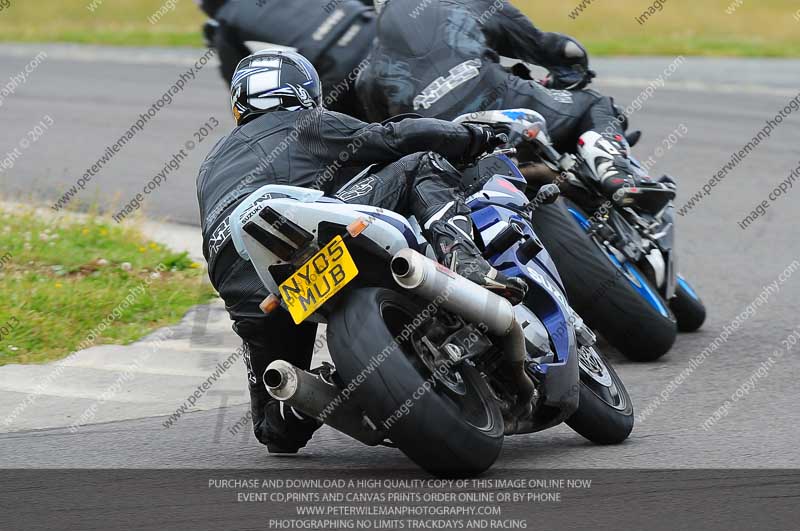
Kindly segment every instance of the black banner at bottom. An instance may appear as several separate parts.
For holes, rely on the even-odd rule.
[[[412,470],[385,474],[372,470],[131,470],[58,470],[3,470],[0,491],[0,529],[189,529],[328,530],[366,529],[403,530],[455,529],[467,530],[504,529],[624,530],[737,529],[790,530],[800,527],[800,470],[492,470],[486,477],[463,479],[436,479]]]

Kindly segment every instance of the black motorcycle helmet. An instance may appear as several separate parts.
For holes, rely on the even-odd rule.
[[[322,106],[321,84],[318,74],[312,64],[303,56],[295,52],[267,49],[255,53],[240,61],[233,75],[231,86],[231,99],[232,111],[237,125],[241,125],[259,115],[276,110],[285,110],[294,111]]]

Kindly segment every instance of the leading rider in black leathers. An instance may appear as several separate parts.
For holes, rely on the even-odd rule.
[[[273,452],[295,452],[305,445],[318,425],[316,421],[287,410],[267,395],[262,379],[266,365],[278,358],[285,359],[304,369],[309,369],[317,325],[310,322],[295,326],[287,311],[279,310],[266,317],[258,307],[268,294],[250,262],[240,257],[231,242],[228,216],[245,197],[266,184],[282,184],[319,189],[344,201],[382,207],[417,217],[440,260],[470,279],[517,302],[524,294],[526,286],[520,279],[507,277],[493,269],[481,256],[470,236],[471,224],[464,215],[469,213],[460,191],[461,176],[452,164],[467,163],[508,139],[488,128],[458,124],[432,119],[410,119],[388,124],[369,124],[322,107],[319,79],[311,64],[298,54],[265,50],[243,60],[233,76],[232,105],[238,126],[214,147],[200,168],[197,184],[205,253],[212,283],[225,302],[236,332],[244,341],[255,436]],[[379,164],[354,182],[348,182],[371,164]]]
[[[354,83],[374,38],[376,19],[371,0],[260,0],[198,0],[203,10],[214,21],[207,32],[209,43],[218,53],[223,78],[229,84],[238,63],[252,52],[245,43],[249,41],[256,41],[294,48],[313,63],[323,83],[323,99],[327,108],[362,118],[364,114],[355,94]]]
[[[634,184],[635,176],[627,158],[628,148],[613,101],[591,90],[576,90],[592,77],[585,50],[576,41],[562,35],[540,31],[518,10],[506,0],[402,0],[376,0],[379,11],[377,37],[366,68],[360,74],[356,87],[371,120],[379,120],[396,114],[413,112],[424,116],[451,119],[462,114],[493,109],[528,108],[543,115],[556,148],[562,151],[574,151],[577,142],[578,150],[593,170],[603,189],[611,198],[622,186]],[[534,81],[523,79],[513,74],[499,63],[500,55],[542,66],[556,72],[562,79],[560,85],[574,90],[549,89]]]

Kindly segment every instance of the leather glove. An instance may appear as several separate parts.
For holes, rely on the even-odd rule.
[[[219,31],[220,25],[217,21],[212,19],[208,19],[204,24],[202,28],[202,32],[204,39],[205,46],[210,49],[215,49],[215,45],[217,33]]]
[[[473,133],[473,140],[470,151],[473,160],[486,153],[490,153],[500,146],[507,144],[509,140],[506,127],[500,126],[476,125],[469,124],[465,126]]]
[[[550,69],[550,74],[545,85],[548,88],[558,90],[580,90],[589,85],[596,76],[596,72],[589,69],[585,69],[579,65],[565,66],[554,67]]]
[[[504,145],[509,142],[508,129],[504,124],[497,124],[499,125],[483,126],[484,134],[486,135],[487,151],[492,151],[496,148]]]
[[[542,65],[550,71],[550,76],[547,83],[548,88],[563,90],[579,90],[587,86],[597,74],[589,68],[589,59],[587,50],[576,40],[566,35],[547,32],[543,38],[543,51],[547,64]]]

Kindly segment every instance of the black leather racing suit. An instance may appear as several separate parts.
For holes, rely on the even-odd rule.
[[[492,109],[529,108],[541,113],[547,121],[550,133],[559,150],[574,150],[578,136],[588,130],[604,131],[608,127],[608,134],[620,133],[612,100],[589,90],[573,91],[549,90],[534,82],[516,77],[499,64],[499,54],[547,67],[560,59],[553,57],[552,40],[560,36],[539,31],[524,15],[506,0],[426,0],[423,6],[418,0],[391,0],[380,14],[376,39],[367,68],[360,73],[356,87],[371,121],[402,113],[414,112],[424,116],[451,119],[465,113]]]
[[[321,78],[324,104],[330,109],[362,117],[364,113],[357,101],[353,87],[361,62],[367,57],[375,32],[375,12],[359,0],[234,0],[229,0],[217,8],[218,2],[206,2],[203,6],[205,11],[220,24],[213,36],[213,45],[220,59],[222,77],[229,83],[239,61],[251,53],[245,44],[246,41],[258,41],[295,48],[314,65]]]
[[[449,162],[471,161],[485,150],[487,140],[480,128],[431,119],[410,119],[386,125],[365,123],[344,114],[316,109],[295,112],[277,111],[267,113],[237,128],[213,148],[201,167],[197,182],[205,254],[212,283],[223,299],[234,323],[233,328],[244,341],[255,435],[263,444],[288,444],[282,423],[264,412],[275,404],[268,397],[261,378],[268,364],[279,357],[305,369],[309,369],[317,325],[308,322],[296,327],[286,311],[280,310],[265,317],[258,305],[268,294],[250,262],[240,258],[230,240],[227,216],[246,196],[266,184],[283,184],[320,189],[331,195],[346,183],[342,201],[378,206],[424,219],[447,203],[459,198],[460,175]],[[384,163],[383,168],[352,183],[348,182],[371,163]],[[312,431],[295,436],[297,446],[304,446]]]

